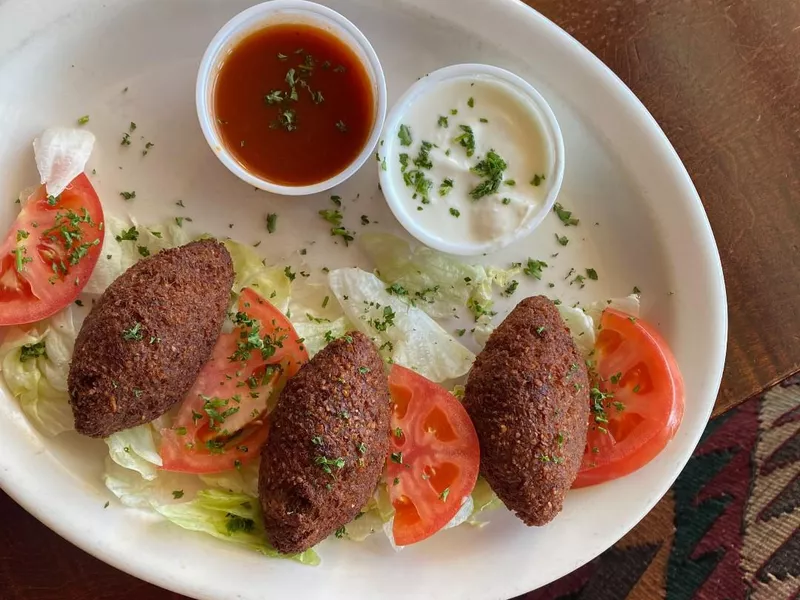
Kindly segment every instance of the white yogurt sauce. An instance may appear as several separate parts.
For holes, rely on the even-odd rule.
[[[513,236],[541,206],[545,199],[553,158],[537,116],[536,107],[520,92],[509,84],[493,78],[472,76],[442,82],[428,90],[411,104],[396,131],[387,131],[386,136],[395,136],[386,163],[395,191],[400,197],[408,214],[431,235],[447,242],[478,244]],[[491,150],[506,163],[506,168],[481,175],[474,172],[487,157]],[[471,157],[459,138],[469,147],[469,133],[461,126],[470,128],[475,142]],[[499,182],[496,190],[479,198],[481,185],[492,188],[491,181]],[[426,146],[429,160],[414,160],[424,158]]]

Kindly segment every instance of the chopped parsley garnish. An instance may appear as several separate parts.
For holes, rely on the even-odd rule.
[[[362,442],[357,445],[357,449],[360,454],[364,455],[367,451],[367,447],[365,443]]]
[[[542,181],[546,180],[545,179],[545,175],[544,174],[540,175],[539,174],[535,174],[532,179],[530,183],[534,186],[537,187],[541,185]]]
[[[346,533],[346,528],[343,524],[335,530],[334,534],[336,538],[341,539],[345,537]]]
[[[421,144],[418,155],[413,162],[416,167],[423,169],[430,170],[433,166],[432,162],[429,155],[430,151],[433,147],[432,143],[424,141]]]
[[[362,225],[366,226],[366,225],[370,224],[370,221],[367,215],[361,215],[360,220]]]
[[[325,220],[335,226],[341,226],[343,217],[342,213],[337,209],[332,210],[330,209],[323,209],[317,213]]]
[[[471,108],[475,107],[474,106],[474,98],[472,97],[470,97],[467,102],[467,105]]]
[[[503,197],[505,198],[502,198],[502,204],[507,205],[509,205],[511,202],[511,198],[507,197]]]
[[[639,392],[641,388],[640,384],[638,384],[632,389],[633,393],[639,393]]]
[[[561,221],[565,226],[577,226],[579,223],[579,219],[572,218],[572,212],[564,208],[561,204],[557,202],[553,205],[553,210]]]
[[[397,296],[407,296],[408,292],[406,288],[404,288],[401,284],[397,283],[393,283],[392,285],[386,288],[386,291]]]
[[[20,362],[23,362],[40,357],[47,357],[45,340],[35,343],[24,344],[20,349]]]
[[[354,233],[349,231],[342,227],[332,227],[331,230],[331,236],[341,236],[346,246],[352,241],[354,240]]]
[[[447,497],[448,497],[450,492],[450,488],[448,487],[443,490],[439,496],[439,497],[442,502],[446,502]]]
[[[497,154],[494,150],[490,150],[484,159],[469,170],[484,179],[480,184],[470,191],[470,195],[475,201],[485,196],[496,193],[502,181],[504,172],[507,167],[505,160]]]
[[[371,319],[370,323],[376,330],[380,332],[384,332],[390,327],[394,325],[395,314],[391,306],[385,306],[383,309],[383,320],[375,319]]]
[[[264,96],[264,100],[267,104],[272,105],[282,103],[285,99],[285,92],[276,89],[271,91],[266,95]]]
[[[284,270],[284,274],[290,281],[294,281],[296,277],[296,273],[292,272],[291,268],[290,266],[286,266]]]
[[[150,252],[148,248],[146,246],[140,245],[136,247],[138,252],[142,257],[146,257],[150,256]]]
[[[636,286],[634,286],[632,292],[634,294],[639,295],[641,294],[641,290]]]
[[[348,129],[345,123],[341,120],[338,120],[335,125],[338,130],[343,133],[347,133]]]
[[[488,119],[484,118],[480,118],[479,121],[482,123],[488,123]]]
[[[548,267],[547,263],[543,261],[528,258],[525,268],[524,267],[523,272],[527,275],[535,278],[541,280],[542,274],[542,268]]]
[[[457,209],[452,207],[449,209],[449,213],[453,216],[457,218],[460,217],[460,211]]]
[[[122,334],[122,338],[127,341],[139,341],[143,340],[144,336],[142,330],[142,326],[140,322],[135,322],[133,326],[127,329],[123,330]]]
[[[311,442],[313,445],[317,446],[321,446],[323,443],[322,437],[319,435],[312,437]]]
[[[136,198],[136,192],[134,191],[121,191],[119,195],[125,200],[131,200]]]
[[[337,195],[331,195],[330,199],[337,207],[341,207],[342,204],[341,197]]]
[[[120,145],[125,146],[129,146],[131,145],[130,134],[126,132],[127,133],[123,133],[123,136]]]
[[[147,142],[145,145],[145,149],[142,152],[142,156],[146,156],[151,148],[154,147],[155,144],[151,142]]]
[[[517,289],[518,285],[518,281],[513,279],[505,289],[503,293],[507,296],[511,296]]]
[[[328,304],[329,300],[329,296],[326,295],[323,300],[321,305],[324,310]]]
[[[443,197],[450,193],[453,189],[454,183],[453,179],[449,178],[445,178],[442,182],[439,187],[439,195]]]
[[[598,280],[598,276],[596,270],[592,268],[586,268],[586,272],[587,276],[590,280]]]
[[[480,318],[485,315],[491,317],[496,315],[496,312],[491,310],[491,303],[485,305],[480,303],[475,298],[470,298],[467,303],[467,307],[472,313],[477,321]]]
[[[174,499],[179,499],[183,497],[184,495],[184,491],[182,490],[172,490],[172,495]]]
[[[23,230],[17,230],[16,237],[16,241],[18,242],[28,238],[29,237],[29,233],[27,231]]]
[[[89,115],[85,115],[77,119],[77,124],[81,126],[86,124],[88,123],[90,119]]]
[[[268,213],[266,219],[266,223],[267,231],[271,234],[275,232],[276,228],[277,219],[278,215],[275,213]]]
[[[562,246],[566,246],[569,243],[569,239],[565,236],[560,236],[557,234],[555,234],[556,239],[558,243]]]
[[[137,128],[137,126],[135,122],[130,122],[129,129],[130,133],[134,132]]]
[[[466,331],[466,329],[458,329],[454,332],[460,337],[464,337],[462,336],[465,335]]]
[[[175,217],[175,222],[178,227],[182,227],[183,221],[184,221],[184,217]]]
[[[581,289],[586,286],[584,282],[586,278],[582,275],[578,274],[575,278],[570,281],[570,285],[577,284],[579,285]]]
[[[542,337],[543,333],[546,331],[546,327],[545,326],[541,326],[536,328],[536,334],[540,337]]]
[[[433,186],[433,181],[427,178],[423,172],[417,168],[403,173],[405,185],[414,188],[414,195],[412,196],[415,200],[419,196],[423,204],[429,203],[429,194],[430,190]]]
[[[292,109],[287,109],[280,112],[277,123],[278,123],[278,126],[282,127],[288,131],[292,131],[296,130],[297,126],[296,121],[296,112]]]
[[[447,128],[448,126],[448,117],[444,116],[439,116],[437,122],[439,127]]]
[[[391,461],[397,464],[401,464],[403,463],[402,452],[393,452],[390,457]]]
[[[320,466],[323,471],[329,475],[333,475],[333,467],[338,471],[345,467],[346,463],[345,459],[341,457],[333,459],[330,459],[324,456],[317,456],[314,460],[314,464]]]
[[[394,430],[394,436],[398,438],[400,438],[403,436],[403,432],[401,428],[400,427],[396,427]]]
[[[401,124],[398,133],[398,137],[402,146],[410,146],[412,143],[411,129],[407,125]]]
[[[361,374],[365,374],[370,372],[370,371],[369,367],[364,366],[360,366],[358,369],[359,373]]]
[[[452,140],[465,148],[467,157],[473,156],[475,149],[475,142],[473,130],[470,126],[464,125],[459,125],[459,127],[463,133]]]
[[[255,522],[251,519],[239,516],[232,513],[226,513],[226,529],[229,534],[233,534],[239,532],[248,533],[252,532],[255,527]]]

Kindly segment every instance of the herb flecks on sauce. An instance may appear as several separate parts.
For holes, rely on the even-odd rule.
[[[306,185],[325,180],[341,171],[357,157],[367,140],[374,120],[374,92],[366,69],[357,55],[342,41],[330,32],[311,25],[286,23],[267,27],[246,37],[233,49],[220,70],[214,90],[214,110],[219,132],[227,148],[248,171],[265,179],[285,185]]]

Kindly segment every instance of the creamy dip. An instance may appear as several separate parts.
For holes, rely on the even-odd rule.
[[[443,241],[459,244],[481,244],[513,236],[541,206],[546,196],[549,170],[553,160],[534,105],[528,98],[511,85],[496,79],[477,75],[443,81],[418,96],[408,108],[395,131],[386,131],[386,137],[393,136],[389,154],[383,158],[392,181],[392,187],[407,214],[430,235]]]

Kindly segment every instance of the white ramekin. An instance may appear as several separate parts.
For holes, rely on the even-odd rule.
[[[530,234],[552,209],[561,187],[564,175],[565,155],[562,133],[550,106],[537,90],[522,78],[502,68],[483,64],[459,64],[446,67],[433,72],[415,82],[396,103],[386,119],[383,144],[380,150],[381,155],[393,156],[393,145],[398,143],[396,132],[408,111],[417,99],[434,91],[437,86],[455,79],[461,79],[473,77],[492,78],[511,86],[527,99],[531,114],[543,132],[546,145],[552,158],[552,162],[545,181],[546,189],[545,199],[537,210],[529,215],[521,226],[510,235],[481,243],[457,242],[443,240],[421,226],[416,217],[416,212],[409,209],[409,204],[403,201],[388,170],[379,169],[381,187],[385,198],[393,214],[409,233],[427,246],[446,253],[458,255],[477,255],[496,251]]]
[[[201,61],[196,82],[196,108],[202,131],[211,149],[223,164],[240,179],[260,189],[282,195],[309,195],[327,190],[343,182],[355,173],[371,155],[378,141],[385,117],[387,100],[385,77],[377,54],[363,33],[351,22],[336,11],[312,2],[301,0],[275,0],[256,5],[236,15],[219,30],[210,43]],[[218,73],[225,59],[238,42],[252,33],[267,26],[282,23],[301,23],[315,26],[329,31],[348,45],[362,62],[372,83],[374,102],[374,118],[370,135],[361,152],[345,169],[328,179],[310,185],[296,186],[281,185],[262,178],[248,171],[225,146],[217,126],[214,110],[213,94]]]

